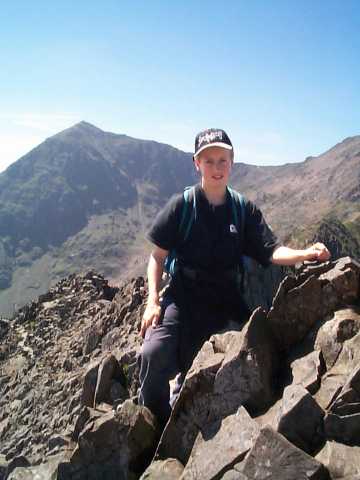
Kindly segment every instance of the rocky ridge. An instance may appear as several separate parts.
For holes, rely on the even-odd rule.
[[[61,278],[86,269],[94,269],[115,282],[144,274],[149,248],[144,241],[144,235],[157,212],[173,194],[181,192],[186,185],[194,184],[198,179],[191,160],[192,155],[167,145],[103,131],[87,122],[81,122],[47,139],[0,174],[0,313],[7,316],[12,315],[14,310],[46,291]],[[341,242],[330,242],[333,252],[358,258],[360,233],[359,201],[360,135],[345,140],[318,157],[311,157],[300,163],[271,167],[234,163],[231,185],[257,204],[280,239],[297,247],[307,245],[311,239],[314,227],[330,214],[337,219],[337,225],[329,225],[325,236],[341,238]],[[354,238],[349,242],[349,233],[343,229],[349,229]]]
[[[10,479],[50,478],[67,479],[194,479],[198,480],[265,479],[331,479],[356,480],[360,478],[359,442],[360,426],[360,303],[360,266],[349,257],[319,265],[307,265],[294,277],[287,277],[282,281],[269,310],[258,307],[243,328],[216,335],[204,344],[194,361],[164,431],[160,432],[151,411],[136,404],[137,370],[136,356],[139,350],[138,328],[146,293],[146,285],[141,277],[131,281],[120,290],[111,288],[102,277],[91,272],[81,277],[72,276],[57,285],[54,290],[26,308],[7,326],[0,328],[7,350],[2,352],[0,439],[0,473]],[[33,332],[28,331],[32,324],[37,325]]]
[[[25,457],[32,465],[40,462],[49,451],[53,452],[72,444],[72,431],[86,398],[83,386],[87,371],[93,372],[94,363],[98,367],[107,351],[111,349],[121,363],[118,381],[113,382],[111,394],[114,401],[123,400],[137,390],[137,375],[133,378],[136,386],[132,387],[132,374],[136,366],[136,358],[140,343],[138,332],[141,317],[140,308],[145,293],[142,279],[133,280],[120,289],[111,287],[103,277],[92,272],[81,275],[73,275],[61,281],[48,292],[20,310],[12,321],[3,323],[0,353],[1,368],[0,387],[0,451],[8,460]],[[90,381],[89,389],[93,387]]]

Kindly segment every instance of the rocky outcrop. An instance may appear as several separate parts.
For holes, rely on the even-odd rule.
[[[268,320],[271,326],[280,350],[289,350],[303,339],[317,322],[321,322],[338,307],[356,302],[359,297],[359,277],[358,272],[359,264],[346,257],[332,263],[328,262],[320,266],[314,265],[307,268],[296,277],[287,277],[283,280],[275,297],[268,315]]]
[[[178,458],[183,464],[187,463],[192,447],[200,430],[206,437],[208,429],[213,430],[213,423],[235,413],[240,405],[244,405],[252,413],[260,411],[270,405],[274,397],[272,386],[272,380],[275,372],[276,356],[273,347],[273,340],[266,323],[266,316],[262,310],[258,309],[253,314],[242,332],[234,332],[227,334],[225,351],[220,351],[221,345],[216,338],[211,342],[207,342],[199,353],[187,375],[181,393],[174,406],[169,423],[165,429],[157,451],[157,458],[164,458],[171,457]]]
[[[10,325],[4,337],[8,345],[6,360],[2,365],[0,408],[0,477],[25,479],[44,472],[58,479],[83,479],[87,478],[212,480],[293,479],[356,479],[360,475],[357,450],[360,446],[360,353],[359,304],[360,266],[348,257],[321,265],[307,265],[293,278],[284,279],[268,312],[259,307],[240,331],[230,331],[215,335],[204,344],[188,373],[161,438],[157,423],[150,411],[136,403],[137,379],[136,355],[139,350],[138,330],[147,286],[140,277],[118,291],[110,290],[105,280],[93,273],[67,279],[45,298],[23,311]],[[22,455],[32,466],[17,465]],[[54,321],[46,320],[45,312],[53,314]],[[63,298],[68,295],[69,307]],[[35,380],[29,385],[28,377]]]
[[[103,277],[92,272],[77,276],[73,275],[60,282],[46,294],[42,295],[38,300],[24,307],[10,323],[3,345],[6,350],[1,362],[0,393],[0,451],[8,461],[23,454],[33,466],[43,460],[48,453],[56,453],[65,450],[78,437],[81,424],[86,416],[84,406],[94,407],[105,401],[116,406],[132,396],[137,389],[136,359],[140,346],[138,330],[141,319],[143,298],[146,294],[142,277],[132,281],[120,289],[111,287]],[[90,341],[91,332],[96,332],[96,341]]]
[[[352,447],[333,441],[327,441],[325,445],[319,453],[317,454],[316,459],[327,467],[331,475],[331,478],[335,479],[347,477],[351,475],[354,480],[356,475],[360,477],[360,447]]]

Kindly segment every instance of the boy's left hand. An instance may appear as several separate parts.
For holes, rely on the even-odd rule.
[[[331,255],[329,251],[326,246],[322,243],[319,242],[312,245],[308,248],[305,251],[305,256],[304,260],[311,261],[316,261],[323,262],[328,261]]]

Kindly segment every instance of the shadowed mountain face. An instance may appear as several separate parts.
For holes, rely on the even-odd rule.
[[[287,238],[292,232],[295,227],[305,227],[319,221],[326,215],[338,216],[343,222],[359,222],[360,182],[360,135],[345,140],[320,156],[307,158],[304,162],[276,167],[258,167],[241,164],[234,173],[233,180],[234,185],[239,188],[262,208],[268,219],[282,238]]]
[[[144,239],[145,232],[156,213],[171,195],[196,181],[191,155],[167,145],[102,131],[86,122],[82,122],[48,139],[8,168],[0,177],[0,313],[9,315],[13,309],[46,290],[55,282],[69,274],[93,268],[115,281],[143,272],[149,248]],[[324,217],[330,214],[345,223],[356,239],[360,237],[359,188],[360,162],[360,136],[347,139],[319,157],[309,158],[302,163],[273,167],[261,167],[235,163],[232,178],[232,185],[258,204],[280,238],[295,244],[303,244],[311,240]]]
[[[153,202],[161,202],[173,192],[181,189],[185,181],[189,179],[191,171],[190,156],[171,147],[153,142],[133,139],[124,135],[116,135],[105,132],[84,122],[82,122],[48,139],[7,169],[0,177],[0,236],[10,236],[13,247],[25,238],[29,239],[31,244],[43,248],[60,245],[65,239],[81,230],[87,223],[89,215],[109,212],[118,208],[127,209],[137,204],[139,197],[137,187],[140,184],[152,186],[151,195]]]

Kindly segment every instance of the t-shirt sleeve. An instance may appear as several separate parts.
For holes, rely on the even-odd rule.
[[[244,237],[244,248],[243,253],[248,256],[253,258],[265,267],[271,265],[271,257],[274,251],[280,244],[277,238],[265,220],[259,208],[251,201],[247,201],[245,209],[246,215]]]
[[[179,225],[180,211],[181,207],[182,195],[175,195],[169,200],[165,206],[157,215],[150,229],[146,235],[147,240],[159,247],[165,250],[170,250],[176,247]]]

